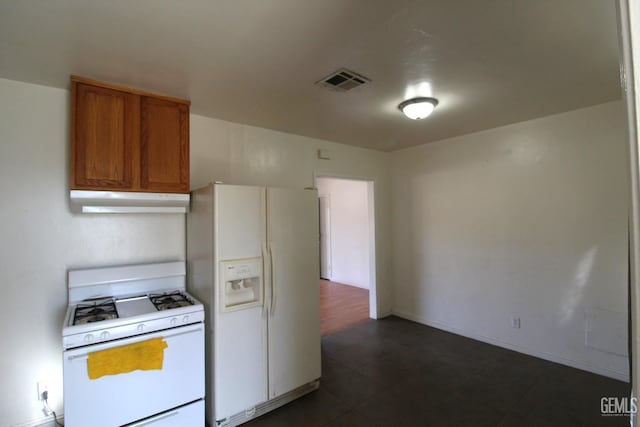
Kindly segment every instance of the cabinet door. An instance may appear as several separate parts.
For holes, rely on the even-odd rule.
[[[72,87],[72,131],[71,188],[76,189],[107,189],[130,190],[137,184],[134,168],[135,154],[138,150],[136,146],[139,136],[139,97],[121,91],[73,82]]]
[[[141,119],[140,186],[143,191],[174,192],[189,192],[189,109],[186,104],[143,96],[141,96]]]

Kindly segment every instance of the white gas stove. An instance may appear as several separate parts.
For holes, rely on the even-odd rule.
[[[97,421],[92,419],[92,425],[113,426],[131,423],[145,425],[161,420],[162,426],[202,426],[204,422],[204,312],[203,305],[185,291],[185,262],[163,263],[68,271],[69,303],[63,327],[65,415],[65,425],[86,425],[91,414],[99,413],[106,414]],[[124,367],[132,358],[125,353],[135,345],[142,346],[156,339],[162,340],[161,367],[145,370],[144,364],[131,370],[118,370],[119,363]],[[105,355],[109,349],[118,349],[116,359],[108,361],[117,370],[98,378],[91,378],[88,360],[95,354]]]
[[[203,305],[185,291],[185,267],[183,261],[169,263],[153,264],[69,271],[69,303],[63,329],[63,348],[67,349],[88,345],[204,321]]]

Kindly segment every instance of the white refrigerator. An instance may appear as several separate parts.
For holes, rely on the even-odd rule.
[[[188,291],[204,303],[207,317],[206,355],[207,367],[207,418],[210,424],[230,426],[245,422],[316,389],[320,379],[319,246],[317,191],[311,190],[212,184],[192,192],[191,209],[187,216]]]

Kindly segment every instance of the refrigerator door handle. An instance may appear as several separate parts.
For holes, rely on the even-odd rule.
[[[267,286],[266,282],[267,278],[266,274],[268,250],[267,251],[267,246],[264,242],[261,249],[262,253],[262,266],[263,270],[262,279],[262,294],[263,302],[262,315],[264,318],[267,314],[268,305],[267,298]]]
[[[270,276],[271,296],[271,300],[270,315],[273,316],[275,312],[276,300],[275,278],[274,259],[274,253],[273,242],[269,242]]]

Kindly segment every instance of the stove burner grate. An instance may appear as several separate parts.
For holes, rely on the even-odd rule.
[[[161,294],[155,294],[149,295],[150,300],[154,305],[158,311],[189,306],[194,304],[181,292],[177,291]]]
[[[73,322],[73,325],[77,325],[91,323],[118,318],[118,316],[115,304],[111,298],[88,303],[78,304],[75,310]]]

